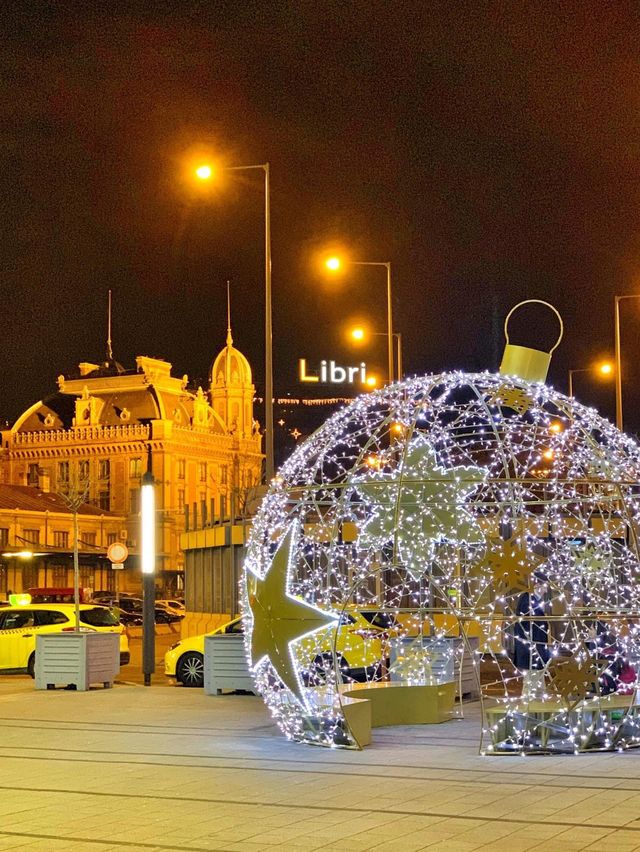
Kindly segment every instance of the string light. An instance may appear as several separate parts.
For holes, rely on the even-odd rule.
[[[248,547],[243,584],[249,657],[255,620],[261,617],[251,596],[255,578],[263,579],[294,522],[297,530],[285,595],[337,616],[335,623],[289,641],[288,653],[301,687],[297,694],[285,687],[274,661],[265,656],[254,668],[255,682],[281,730],[291,739],[328,746],[358,747],[344,714],[344,689],[355,680],[423,685],[451,681],[465,660],[472,659],[484,712],[480,748],[484,754],[543,752],[572,754],[584,750],[615,750],[640,745],[640,720],[636,719],[634,670],[640,665],[640,566],[635,535],[640,519],[640,448],[594,411],[546,386],[500,375],[454,372],[415,378],[366,394],[339,411],[295,450],[273,481],[254,522]],[[369,627],[348,630],[349,619],[367,618]],[[480,684],[480,669],[494,674]],[[535,596],[540,609],[529,610]]]

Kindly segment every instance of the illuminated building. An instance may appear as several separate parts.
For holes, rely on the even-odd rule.
[[[74,541],[73,512],[63,497],[50,491],[49,476],[39,471],[37,486],[28,486],[0,484],[0,600],[10,591],[20,592],[33,587],[69,588],[73,586],[73,565],[72,561]],[[125,522],[126,518],[83,502],[78,508],[78,545],[81,588],[106,589],[111,585],[112,572],[105,553],[108,543],[117,538]]]
[[[140,579],[138,570],[140,482],[151,451],[153,477],[156,481],[158,583],[167,593],[182,591],[184,563],[179,541],[187,513],[210,522],[228,513],[233,496],[239,502],[261,480],[261,437],[253,413],[254,388],[249,362],[234,346],[229,327],[226,345],[212,363],[209,389],[189,390],[187,376],[172,377],[170,362],[138,355],[134,369],[126,369],[111,357],[101,363],[82,362],[75,373],[58,377],[58,390],[24,411],[12,428],[2,432],[0,456],[0,482],[19,485],[36,485],[42,473],[49,478],[52,491],[66,494],[86,482],[88,503],[123,517],[121,528],[108,537],[126,542],[131,553],[121,581],[121,588],[138,590]]]

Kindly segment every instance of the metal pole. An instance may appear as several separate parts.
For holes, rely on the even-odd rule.
[[[143,627],[142,668],[145,686],[151,686],[151,676],[155,671],[155,575],[147,572],[143,577]]]
[[[569,386],[569,393],[568,391],[569,398],[573,399],[573,370],[569,370],[568,376],[569,380],[568,384]]]
[[[387,274],[387,307],[388,361],[388,370],[389,384],[393,383],[394,370],[393,351],[393,333],[392,310],[391,270],[391,262],[385,263]]]
[[[275,474],[274,457],[273,400],[272,332],[272,271],[271,248],[270,195],[270,163],[242,166],[226,166],[225,171],[244,171],[258,169],[263,169],[265,177],[265,477],[268,484]]]
[[[275,473],[274,460],[273,394],[272,334],[272,276],[270,206],[270,168],[268,162],[264,165],[265,183],[265,471],[267,484],[271,481]]]
[[[155,670],[155,587],[156,553],[155,530],[156,517],[155,510],[155,482],[152,471],[152,460],[151,445],[149,445],[147,470],[141,480],[141,564],[143,585],[142,668],[145,686],[151,686],[151,676]]]
[[[620,313],[619,304],[622,297],[616,296],[614,302],[614,317],[615,339],[615,357],[616,383],[615,387],[616,395],[616,425],[619,430],[623,430],[622,386],[621,365],[620,326]]]
[[[74,547],[73,552],[74,580],[74,604],[75,630],[77,633],[80,629],[79,595],[79,566],[78,543],[79,530],[78,529],[78,507],[75,506],[73,514]]]
[[[397,369],[398,379],[400,382],[403,378],[402,350],[402,333],[396,333],[397,343]]]

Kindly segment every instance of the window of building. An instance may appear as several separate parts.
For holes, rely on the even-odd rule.
[[[106,480],[110,478],[110,460],[100,460],[98,464],[98,476],[100,480]]]
[[[106,511],[110,510],[110,490],[104,490],[99,492],[98,499],[98,504],[99,508]]]
[[[182,513],[185,507],[185,489],[178,489],[178,511]]]
[[[89,460],[79,460],[78,473],[79,479],[82,481],[87,481],[90,476],[90,467]]]
[[[9,528],[0,528],[0,547],[4,547],[8,545],[9,541]]]
[[[206,482],[207,478],[207,466],[206,462],[201,462],[198,464],[199,476],[199,482]]]
[[[28,465],[27,480],[27,485],[37,487],[39,479],[38,472],[40,466],[36,463],[32,463]]]
[[[139,514],[140,508],[140,489],[132,489],[130,492],[130,513],[135,515]]]
[[[118,537],[116,533],[107,533],[107,545],[110,545],[115,543],[118,539]]]
[[[81,588],[93,588],[94,576],[94,572],[93,568],[87,567],[80,567],[80,575],[79,579]]]
[[[51,568],[52,584],[54,588],[65,588],[67,585],[67,566],[55,565]]]
[[[60,461],[57,465],[57,478],[59,484],[67,484],[69,481],[69,461]]]
[[[38,583],[38,567],[35,565],[27,563],[22,565],[22,588],[25,590],[32,588],[37,587]]]
[[[140,478],[142,475],[142,459],[139,457],[129,459],[129,476],[132,478]]]
[[[177,466],[177,473],[178,479],[184,480],[186,473],[186,459],[178,459]]]
[[[23,529],[23,535],[22,537],[25,542],[31,544],[39,544],[40,538],[40,529]]]
[[[81,539],[84,544],[88,546],[96,546],[96,532],[88,532],[90,531],[82,533]]]
[[[68,531],[53,531],[54,547],[64,548],[68,548],[69,544],[69,535]]]

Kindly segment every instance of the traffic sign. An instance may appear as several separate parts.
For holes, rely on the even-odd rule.
[[[110,561],[115,564],[121,564],[128,558],[128,549],[124,543],[120,542],[115,542],[110,544],[107,551],[107,556]]]
[[[117,569],[124,569],[124,565],[121,563],[112,563],[111,565],[112,569],[116,570]]]

